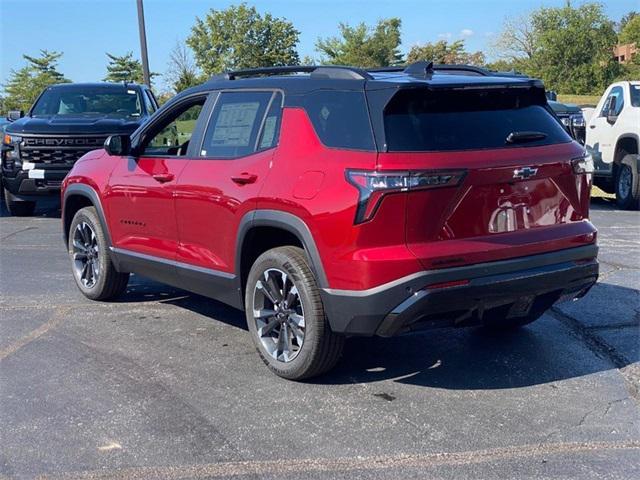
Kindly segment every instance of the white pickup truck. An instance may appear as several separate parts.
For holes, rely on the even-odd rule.
[[[587,121],[586,138],[586,147],[593,158],[595,167],[594,184],[606,192],[615,193],[617,205],[625,209],[638,209],[640,205],[640,99],[640,81],[624,81],[614,83],[608,87],[595,109],[584,112]]]

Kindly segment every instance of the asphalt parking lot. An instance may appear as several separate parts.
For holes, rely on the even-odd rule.
[[[115,303],[97,303],[84,299],[75,286],[61,238],[59,214],[54,203],[46,206],[33,218],[10,218],[3,209],[0,225],[0,478],[68,478],[169,479],[202,478],[416,478],[640,478],[640,213],[619,211],[606,200],[593,200],[592,220],[599,229],[601,276],[599,284],[582,301],[560,305],[536,323],[513,334],[494,334],[478,329],[442,329],[394,339],[351,339],[337,370],[310,383],[292,383],[271,375],[258,359],[246,330],[243,314],[221,304],[133,276],[127,294]]]

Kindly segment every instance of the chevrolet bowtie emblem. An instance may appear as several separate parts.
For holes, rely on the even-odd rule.
[[[527,167],[522,167],[524,168],[516,169],[514,170],[513,177],[515,179],[527,179],[536,175],[538,170],[537,168]]]

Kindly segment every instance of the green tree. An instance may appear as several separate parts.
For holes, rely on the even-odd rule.
[[[623,16],[619,24],[619,29],[620,31],[624,30],[624,29],[628,22],[632,20],[634,18],[640,15],[637,11],[630,11],[630,12]]]
[[[568,3],[562,8],[541,8],[532,14],[532,23],[536,33],[538,47],[534,55],[534,65],[547,86],[560,92],[581,94],[596,93],[602,90],[619,72],[619,65],[612,59],[612,49],[617,40],[613,22],[604,14],[602,5],[594,3],[587,3],[575,8]]]
[[[624,26],[620,32],[618,39],[618,43],[622,44],[626,44],[635,43],[640,47],[640,15],[636,15],[627,22],[626,22]]]
[[[117,56],[106,52],[109,61],[106,68],[107,74],[103,80],[110,82],[130,82],[143,83],[144,79],[142,65],[140,61],[133,58],[133,52],[129,52],[122,56]]]
[[[480,51],[471,53],[466,51],[464,40],[457,40],[449,44],[445,39],[434,43],[427,43],[423,45],[416,45],[412,47],[407,56],[407,63],[412,63],[418,61],[432,61],[437,64],[467,64],[480,66],[485,64],[485,55]]]
[[[532,12],[529,16],[507,21],[495,45],[499,58],[510,63],[515,70],[543,79],[547,88],[561,92],[577,94],[600,93],[602,89],[620,74],[622,68],[612,59],[612,49],[617,40],[614,23],[605,15],[602,4],[588,3],[575,7],[568,1],[563,7],[551,8],[541,8]]]
[[[402,63],[402,56],[399,50],[401,39],[401,21],[398,17],[380,20],[376,26],[371,28],[362,22],[354,27],[344,23],[339,23],[340,37],[332,37],[316,40],[316,50],[322,54],[322,62],[326,64],[349,65],[364,67],[374,67],[387,66]]]
[[[4,86],[6,96],[4,100],[4,108],[8,110],[28,110],[38,96],[47,86],[58,83],[65,83],[70,82],[58,70],[58,62],[63,53],[41,49],[39,57],[24,55],[23,56],[27,63],[25,66],[17,70],[11,70],[9,78]]]
[[[294,65],[299,63],[299,57],[296,47],[300,32],[295,29],[292,23],[283,18],[275,18],[269,13],[261,14],[254,8],[243,3],[223,10],[210,10],[204,19],[197,18],[187,42],[193,51],[196,63],[205,74],[210,75],[228,70],[272,66]]]
[[[193,86],[197,85],[203,81],[195,65],[186,45],[178,41],[174,47],[170,54],[169,64],[167,72],[165,76],[169,82],[174,92],[178,93]]]

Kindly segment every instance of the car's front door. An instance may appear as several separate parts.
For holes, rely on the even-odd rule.
[[[617,121],[612,123],[608,120],[607,115],[613,102],[615,102],[615,106],[614,110],[616,115],[620,114],[624,107],[624,93],[621,86],[614,86],[608,93],[602,105],[598,105],[589,122],[588,144],[587,147],[593,156],[596,163],[596,167],[603,164],[609,164],[609,169],[614,159],[615,141],[615,136],[614,132]]]
[[[138,145],[134,145],[132,156],[119,158],[110,178],[109,187],[105,196],[106,207],[109,212],[110,230],[114,247],[125,251],[173,260],[176,254],[178,241],[174,195],[177,181],[192,155],[191,139],[206,99],[205,95],[187,98],[151,121],[139,136]]]
[[[230,274],[234,273],[234,264],[237,232],[240,221],[246,212],[255,209],[257,198],[268,174],[278,138],[282,104],[282,93],[270,91],[229,91],[219,93],[214,105],[199,148],[197,157],[190,161],[182,173],[176,193],[176,211],[180,241],[178,248],[177,261]]]

